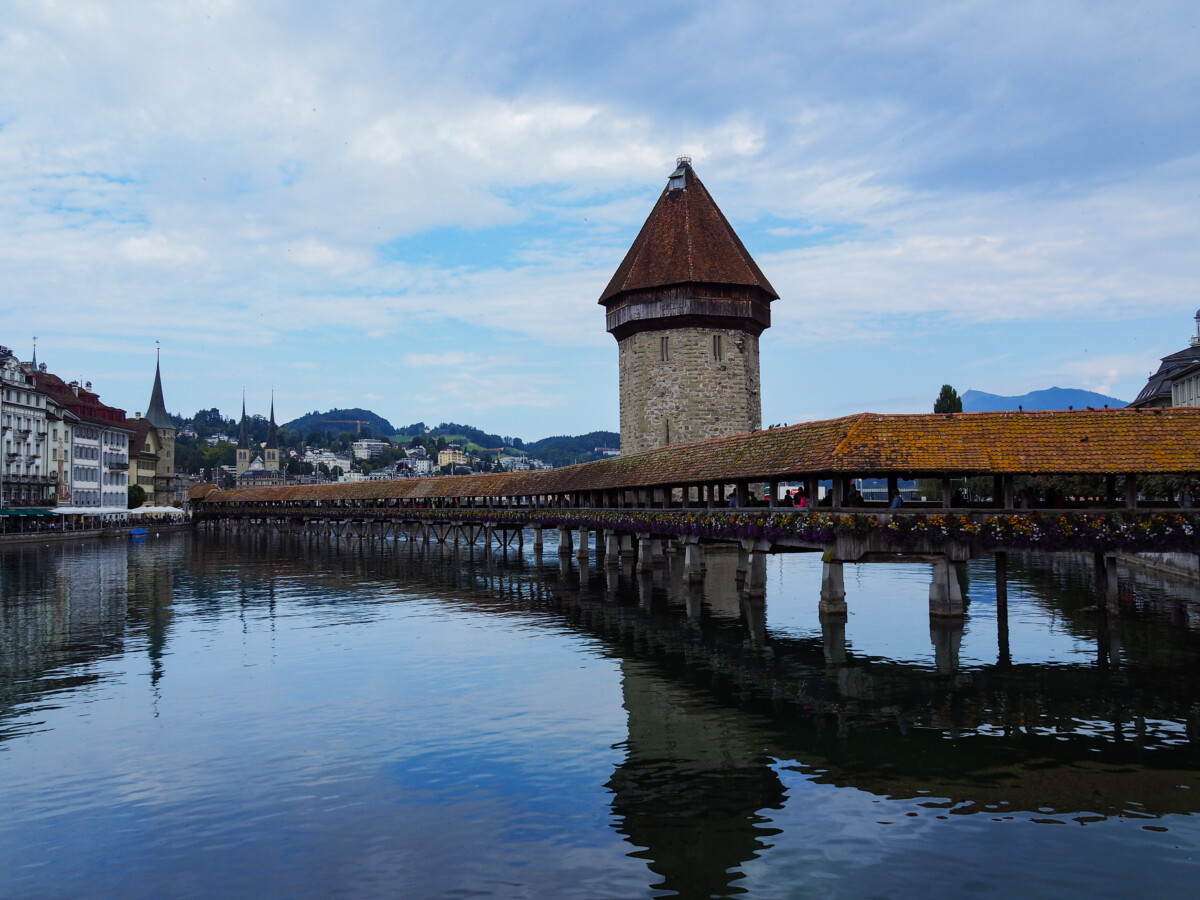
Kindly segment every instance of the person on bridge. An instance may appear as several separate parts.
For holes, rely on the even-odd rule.
[[[1193,508],[1194,500],[1191,485],[1185,485],[1180,494],[1178,502],[1180,508],[1188,509]]]

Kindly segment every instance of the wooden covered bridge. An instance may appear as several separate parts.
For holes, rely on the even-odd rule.
[[[822,612],[834,617],[845,613],[841,563],[918,557],[935,563],[929,610],[935,615],[962,615],[962,600],[947,564],[990,552],[996,556],[998,581],[1002,586],[1008,550],[1094,552],[1099,583],[1115,594],[1114,553],[1147,551],[1200,552],[1191,509],[1179,509],[1173,497],[1149,498],[1141,489],[1148,479],[1183,483],[1200,472],[1200,408],[913,415],[862,414],[679,445],[554,470],[229,490],[198,484],[190,493],[195,522],[206,528],[266,528],[334,534],[364,540],[479,541],[507,546],[531,528],[538,548],[544,527],[560,529],[559,553],[572,553],[572,532],[579,534],[578,556],[587,557],[589,536],[595,534],[596,554],[612,564],[631,557],[643,571],[678,543],[684,548],[686,577],[700,578],[705,543],[735,543],[741,551],[740,573],[750,572],[752,555],[779,551],[819,551],[825,554]],[[860,477],[886,479],[893,494],[899,479],[935,479],[941,484],[941,500],[895,509],[885,504],[847,503],[849,482]],[[1041,476],[1089,476],[1101,489],[1086,500],[1061,498],[1054,508],[1036,508],[1038,500],[1018,493],[1020,479]],[[796,509],[762,486],[798,481],[810,499],[818,496],[818,485],[827,484],[827,504]],[[992,488],[987,502],[954,505],[953,480],[983,477]]]

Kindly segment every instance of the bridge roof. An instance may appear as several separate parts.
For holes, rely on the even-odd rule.
[[[1029,412],[905,415],[863,414],[655,449],[644,453],[551,470],[318,485],[249,488],[207,494],[204,502],[265,502],[281,500],[430,499],[474,496],[517,496],[614,489],[774,479],[786,476],[915,476],[1010,474],[1187,474],[1200,472],[1200,408],[1168,408]]]

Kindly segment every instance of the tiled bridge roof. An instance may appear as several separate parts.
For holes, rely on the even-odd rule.
[[[880,415],[871,413],[713,439],[552,470],[319,485],[250,488],[220,492],[205,484],[194,487],[191,497],[208,502],[264,502],[291,500],[437,499],[459,497],[506,497],[773,479],[786,477],[839,475],[860,477],[1013,474],[1183,474],[1200,472],[1200,407],[1145,410],[1100,410],[912,415]]]

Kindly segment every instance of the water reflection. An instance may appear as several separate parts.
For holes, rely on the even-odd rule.
[[[340,636],[386,622],[398,597],[423,599],[446,611],[513,619],[544,634],[571,634],[617,667],[626,730],[613,741],[619,756],[596,784],[608,789],[613,829],[651,873],[645,888],[688,896],[737,894],[755,863],[780,846],[797,846],[794,772],[807,783],[903,804],[901,815],[915,819],[982,814],[982,819],[1094,823],[1115,816],[1176,828],[1176,816],[1200,812],[1200,708],[1194,690],[1200,646],[1195,592],[1158,577],[1123,568],[1119,617],[1098,606],[1087,560],[1013,555],[1008,558],[1008,615],[1002,615],[989,569],[979,562],[957,575],[967,609],[966,620],[931,620],[919,604],[897,611],[898,597],[917,596],[923,575],[887,565],[847,580],[848,619],[819,619],[820,560],[740,558],[737,551],[707,553],[703,583],[688,584],[681,555],[669,548],[651,571],[637,572],[629,559],[585,565],[547,540],[546,552],[409,542],[374,544],[308,536],[244,534],[221,538],[199,536],[130,545],[89,544],[0,551],[0,748],[46,727],[38,710],[70,701],[102,677],[102,662],[124,652],[148,662],[143,685],[154,703],[171,677],[175,629],[236,619],[242,634],[275,633],[282,619],[301,620]],[[873,602],[916,619],[929,640],[894,657],[862,650],[888,638],[887,626],[873,623]],[[870,578],[893,577],[887,595],[866,596]],[[554,690],[557,673],[531,668],[527,675]],[[796,595],[796,583],[812,585],[811,595]],[[1005,839],[990,833],[981,846]]]

